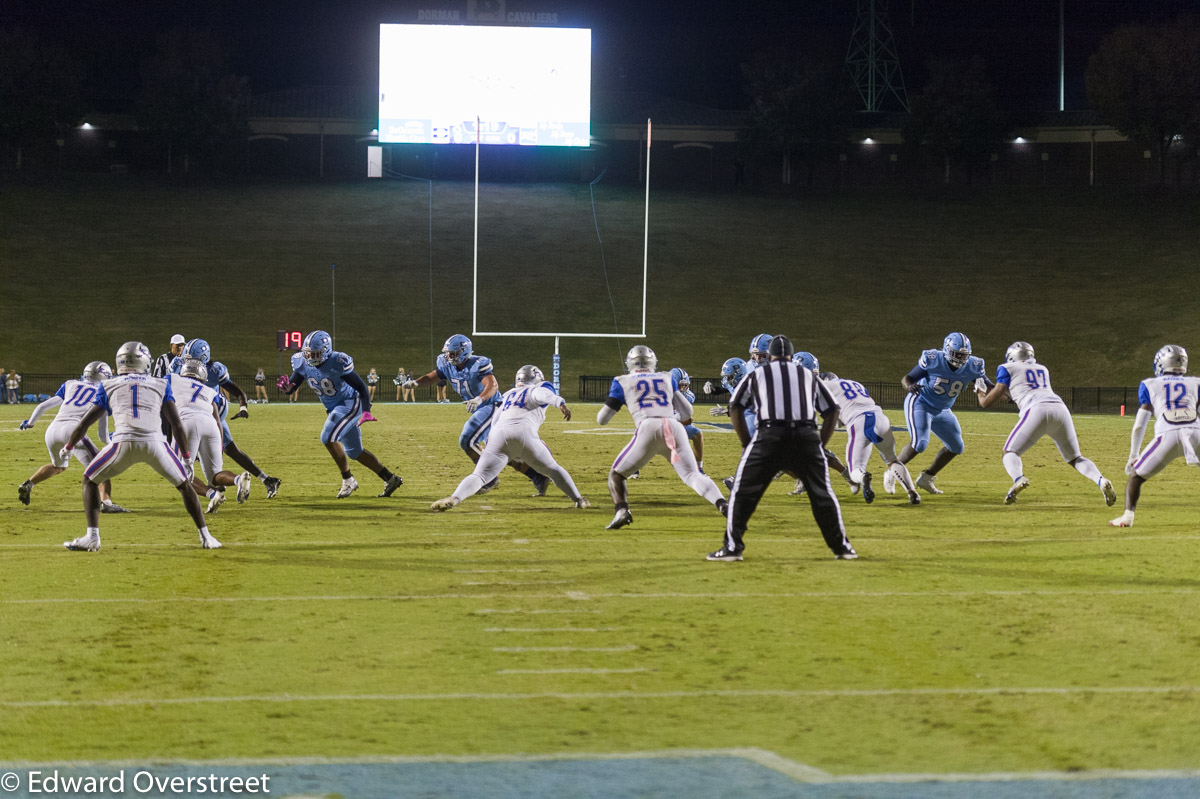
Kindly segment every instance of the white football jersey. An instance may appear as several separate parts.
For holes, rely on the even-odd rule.
[[[1047,367],[1033,359],[1025,361],[1004,363],[997,367],[996,382],[1005,384],[1013,401],[1021,412],[1034,405],[1042,403],[1062,403],[1061,399],[1052,389]]]
[[[1155,436],[1161,435],[1168,430],[1177,429],[1182,426],[1193,426],[1200,425],[1197,420],[1197,404],[1200,393],[1200,378],[1171,374],[1165,374],[1160,377],[1149,378],[1141,382],[1138,391],[1138,404],[1148,404],[1152,406],[1155,419]]]
[[[133,373],[118,376],[104,381],[92,403],[104,407],[114,419],[114,431],[110,439],[115,441],[132,440],[162,440],[161,411],[163,402],[175,400],[167,379],[153,377],[148,374]]]
[[[176,374],[170,374],[168,378],[171,390],[181,419],[185,420],[194,416],[206,416],[211,418],[213,414],[213,404],[216,400],[218,390],[196,380],[190,377],[186,377]]]
[[[822,381],[833,397],[838,406],[839,412],[843,424],[847,424],[863,413],[870,412],[883,412],[862,384],[855,381],[843,378],[836,378]]]
[[[538,430],[545,420],[546,408],[551,405],[560,406],[564,403],[564,399],[554,392],[552,384],[547,382],[534,386],[518,386],[505,393],[493,426],[504,425],[526,425]]]
[[[81,380],[74,379],[64,382],[54,396],[60,398],[62,402],[52,423],[68,423],[75,425],[82,419],[93,406],[94,400],[100,389],[101,385]]]
[[[648,418],[674,417],[677,410],[684,418],[691,418],[692,414],[691,406],[678,390],[678,385],[669,372],[635,372],[615,377],[608,396],[628,406],[635,423],[639,425]]]

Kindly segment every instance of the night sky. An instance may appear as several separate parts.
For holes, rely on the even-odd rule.
[[[467,0],[444,2],[251,0],[10,0],[0,4],[0,26],[24,26],[65,44],[88,64],[89,94],[97,110],[128,110],[137,88],[139,64],[153,48],[155,35],[174,27],[211,29],[229,51],[231,71],[248,77],[253,93],[305,85],[373,85],[377,79],[377,27],[380,22],[416,22],[416,9],[466,9]],[[596,89],[649,91],[723,108],[744,107],[739,68],[758,50],[786,46],[838,64],[844,59],[855,15],[856,0],[713,2],[598,0],[553,3],[536,0],[507,0],[508,11],[557,12],[560,25],[593,28],[593,82]],[[891,0],[892,26],[909,92],[920,89],[927,55],[955,58],[983,55],[1001,101],[1013,108],[1053,110],[1058,102],[1058,0]],[[1200,0],[1066,0],[1067,109],[1086,107],[1083,79],[1087,59],[1105,33],[1121,23],[1170,19],[1183,11],[1200,11]]]

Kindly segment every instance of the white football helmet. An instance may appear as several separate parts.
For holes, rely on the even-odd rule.
[[[639,344],[630,349],[626,357],[625,364],[628,372],[643,371],[651,372],[655,371],[657,364],[657,358],[654,352],[648,346]]]
[[[1014,363],[1034,360],[1035,356],[1033,345],[1023,341],[1017,341],[1010,345],[1006,351],[1005,357],[1007,363]]]
[[[129,341],[122,345],[118,350],[115,357],[115,362],[118,374],[139,373],[146,374],[150,372],[153,362],[152,356],[148,348],[142,343],[138,341]]]
[[[103,362],[99,361],[92,361],[85,366],[82,375],[82,379],[87,382],[98,383],[104,380],[112,378],[113,374],[111,368]]]
[[[528,364],[521,367],[517,372],[515,378],[516,385],[539,385],[545,381],[545,377],[542,371],[536,365]]]
[[[180,371],[181,376],[193,378],[201,382],[206,382],[208,372],[207,367],[201,360],[188,358],[184,361]]]
[[[1168,344],[1159,349],[1154,357],[1153,364],[1155,377],[1165,374],[1186,374],[1188,365],[1188,356],[1186,350],[1178,345]]]

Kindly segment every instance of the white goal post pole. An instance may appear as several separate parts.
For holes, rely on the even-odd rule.
[[[480,119],[477,115],[476,122],[475,172],[474,187],[474,217],[473,270],[472,327],[473,333],[478,330],[477,315],[478,257],[479,204],[479,174],[480,152]]]
[[[555,335],[554,342],[554,352],[552,366],[552,381],[555,392],[561,395],[561,364],[559,344],[560,344],[560,337]]]
[[[645,338],[646,334],[647,308],[648,266],[648,230],[650,183],[651,121],[648,117],[647,124],[646,145],[646,177],[645,200],[644,241],[642,309],[643,313],[641,337]]]

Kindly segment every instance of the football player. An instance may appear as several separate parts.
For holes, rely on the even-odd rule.
[[[478,462],[487,440],[495,411],[502,399],[490,358],[473,353],[473,345],[469,338],[461,334],[455,334],[446,340],[433,371],[404,383],[407,389],[441,381],[448,381],[462,398],[469,416],[459,436],[459,446],[473,462]],[[522,463],[510,461],[511,466],[528,477],[532,482],[537,496],[544,496],[550,479]],[[494,477],[478,493],[486,493],[498,485],[500,478]]]
[[[867,469],[872,445],[877,449],[888,470],[894,472],[893,479],[899,479],[906,490],[910,504],[920,504],[921,500],[908,469],[898,461],[895,451],[895,443],[890,421],[884,412],[861,383],[840,377],[830,371],[818,375],[839,405],[840,419],[848,434],[845,456],[845,468],[854,494],[860,488],[865,501],[870,504],[874,499],[871,474]]]
[[[41,415],[49,409],[62,406],[46,430],[45,441],[51,462],[42,466],[27,480],[18,487],[18,499],[25,505],[30,505],[32,489],[35,485],[66,470],[71,459],[59,456],[75,425],[88,413],[101,381],[112,377],[111,367],[102,362],[93,360],[84,369],[80,379],[65,381],[55,394],[35,407],[29,418],[20,423],[20,430],[32,429]],[[98,486],[102,513],[121,513],[129,511],[113,502],[110,494],[111,482],[106,480]],[[80,440],[81,447],[72,453],[86,469],[98,452],[97,447],[86,434]],[[108,443],[107,414],[97,420],[97,432],[101,446]]]
[[[87,526],[85,535],[63,544],[68,550],[95,552],[100,550],[98,484],[123,472],[135,463],[147,463],[177,488],[187,511],[196,525],[203,549],[214,549],[222,546],[208,531],[199,499],[191,484],[190,455],[187,438],[178,414],[169,381],[151,376],[152,355],[142,342],[130,341],[117,350],[115,361],[118,376],[101,381],[92,402],[92,406],[75,426],[59,455],[65,459],[81,441],[90,425],[106,414],[113,416],[114,431],[107,446],[97,454],[85,471],[83,483],[83,500]],[[176,444],[183,454],[182,461],[161,434],[161,420],[165,418],[170,427]]]
[[[971,355],[971,342],[963,333],[953,332],[944,339],[942,350],[930,349],[922,352],[916,366],[900,381],[908,393],[904,405],[905,418],[910,435],[910,443],[905,446],[898,457],[899,463],[906,464],[928,447],[931,432],[944,444],[927,469],[918,476],[914,485],[932,494],[943,494],[935,485],[936,474],[965,449],[960,424],[951,409],[962,390],[977,385],[990,390],[991,386],[985,375],[984,359]],[[890,470],[884,474],[884,490],[892,494],[895,489],[895,473]]]
[[[536,365],[525,365],[516,373],[515,387],[504,394],[495,417],[487,442],[473,473],[462,480],[451,496],[436,501],[431,506],[433,510],[444,511],[454,507],[467,498],[479,492],[482,487],[496,478],[510,459],[518,460],[548,476],[578,508],[588,508],[591,504],[580,493],[568,472],[558,464],[547,446],[539,437],[539,429],[545,420],[546,408],[552,405],[558,408],[567,422],[571,419],[571,412],[564,399],[555,392],[552,384],[546,381],[541,370]]]
[[[702,431],[696,426],[690,423],[685,425],[685,430],[692,447],[699,469],[703,474],[704,446]],[[690,403],[695,403],[695,393],[691,390],[690,376],[684,369],[676,367],[670,370],[671,378],[677,382],[679,389]]]
[[[205,513],[215,514],[225,500],[224,488],[237,485],[237,474],[223,469],[222,446],[221,409],[227,404],[219,390],[207,385],[207,367],[198,359],[186,359],[178,374],[168,371],[167,377],[191,452],[200,461],[203,480],[193,472],[193,486],[199,494],[203,494],[210,500]]]
[[[1036,361],[1033,346],[1026,342],[1018,341],[1009,346],[1005,355],[1005,362],[997,367],[996,384],[987,392],[975,389],[981,408],[988,408],[1007,396],[1018,406],[1019,418],[1003,448],[1002,462],[1013,482],[1004,499],[1006,506],[1015,503],[1019,493],[1029,487],[1030,482],[1024,474],[1021,456],[1045,435],[1051,437],[1063,459],[1102,491],[1106,504],[1110,506],[1116,502],[1116,494],[1111,482],[1101,474],[1095,463],[1082,456],[1071,416],[1064,402],[1052,389],[1047,368]]]
[[[1125,494],[1125,512],[1108,523],[1115,527],[1132,527],[1142,485],[1175,459],[1183,457],[1188,465],[1200,465],[1200,423],[1197,412],[1197,406],[1200,378],[1186,376],[1189,356],[1182,346],[1166,345],[1158,350],[1153,361],[1154,377],[1142,381],[1138,390],[1139,407],[1132,431],[1130,455],[1124,470],[1129,477]],[[1142,451],[1141,446],[1151,414],[1155,417],[1154,440]]]
[[[354,459],[378,475],[385,482],[379,497],[389,497],[403,482],[402,478],[386,468],[375,455],[362,446],[361,424],[377,420],[370,413],[371,404],[367,385],[355,371],[353,360],[348,354],[333,350],[331,337],[324,331],[318,330],[309,333],[304,340],[301,351],[293,355],[291,361],[293,372],[290,378],[281,377],[277,385],[286,394],[294,393],[305,381],[319,397],[327,412],[327,417],[320,436],[321,443],[327,448],[342,475],[342,485],[336,496],[339,500],[348,497],[359,487],[351,472],[348,459]]]
[[[248,398],[244,391],[230,379],[228,369],[223,363],[210,360],[211,352],[209,344],[204,339],[192,339],[185,344],[183,354],[172,360],[170,370],[174,374],[180,373],[185,359],[198,360],[206,366],[208,376],[205,384],[218,391],[224,389],[239,402],[239,410],[231,419],[248,418]],[[266,487],[268,499],[274,498],[280,487],[281,479],[269,476],[255,464],[253,460],[235,445],[227,420],[228,405],[221,405],[221,423],[223,452],[246,471],[236,478],[238,503],[244,502],[249,498],[252,475],[258,478]]]
[[[605,529],[617,529],[633,522],[627,498],[627,477],[640,469],[656,455],[666,456],[683,482],[716,507],[723,515],[727,510],[727,502],[711,479],[699,470],[690,448],[684,442],[687,436],[683,426],[691,422],[692,407],[670,374],[656,371],[657,357],[647,345],[636,345],[628,352],[625,363],[629,373],[613,378],[608,398],[598,412],[597,423],[606,426],[623,405],[627,405],[637,428],[633,437],[613,463],[608,478],[609,490],[615,506],[615,516]]]

